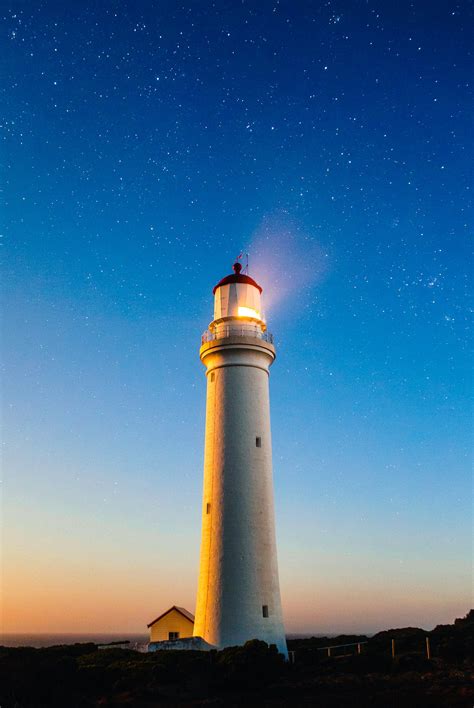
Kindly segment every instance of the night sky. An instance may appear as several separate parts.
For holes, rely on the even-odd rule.
[[[4,366],[4,627],[5,631],[138,631],[173,603],[194,610],[199,550],[206,377],[198,355],[201,334],[212,318],[212,288],[241,252],[250,253],[250,274],[265,286],[267,322],[276,339],[277,359],[270,373],[277,531],[283,606],[287,631],[368,631],[411,624],[428,628],[467,613],[470,599],[470,427],[469,293],[471,268],[468,224],[473,158],[469,3],[368,1],[96,2],[24,2],[2,8],[3,142]]]

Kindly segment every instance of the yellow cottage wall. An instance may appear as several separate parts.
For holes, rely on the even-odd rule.
[[[150,627],[150,642],[164,641],[169,639],[169,632],[179,632],[179,639],[193,636],[193,622],[186,618],[176,610],[172,610]]]

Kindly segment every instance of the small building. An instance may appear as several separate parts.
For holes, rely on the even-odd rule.
[[[183,607],[173,606],[146,626],[150,629],[150,643],[166,641],[175,641],[184,638],[188,638],[193,636],[194,620],[194,616]]]

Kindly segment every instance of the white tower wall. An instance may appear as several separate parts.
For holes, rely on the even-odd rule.
[[[194,634],[219,647],[239,645],[254,637],[276,645],[279,651],[287,655],[280,599],[274,520],[269,392],[269,368],[275,357],[274,346],[263,339],[262,328],[257,332],[242,330],[236,335],[238,321],[232,320],[231,329],[204,343],[200,352],[201,360],[206,367],[207,391],[201,557]]]

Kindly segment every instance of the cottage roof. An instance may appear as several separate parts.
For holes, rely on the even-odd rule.
[[[158,621],[174,610],[178,611],[182,615],[191,622],[194,623],[194,615],[184,608],[174,605],[151,622],[146,626],[149,628]]]

